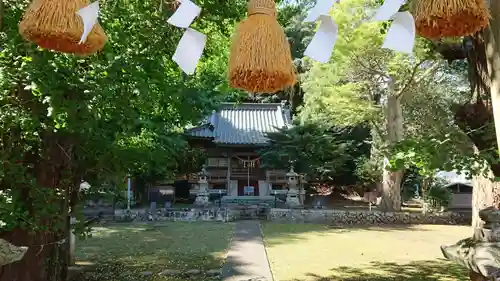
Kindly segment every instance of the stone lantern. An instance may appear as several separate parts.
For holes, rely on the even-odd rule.
[[[208,178],[209,174],[206,170],[204,166],[201,171],[201,172],[198,173],[198,191],[196,195],[195,204],[196,205],[201,206],[205,206],[209,204],[209,196],[208,187],[209,189]]]
[[[466,268],[469,272],[470,281],[479,281],[500,280],[500,262],[498,257],[500,257],[500,210],[495,207],[489,207],[479,211],[479,216],[484,224],[480,227],[475,228],[473,237],[460,240],[456,244],[448,246],[441,246],[441,251],[446,258]]]
[[[301,205],[299,195],[298,182],[299,184],[299,174],[294,171],[293,166],[292,166],[287,174],[286,175],[289,191],[288,189],[286,200],[286,204],[289,206],[297,206]]]

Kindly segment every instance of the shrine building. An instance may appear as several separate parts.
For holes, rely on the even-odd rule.
[[[287,181],[286,176],[287,170],[273,170],[262,168],[258,151],[268,145],[267,133],[276,132],[280,129],[292,127],[290,110],[286,103],[225,103],[221,105],[220,109],[207,118],[199,126],[186,130],[186,136],[191,146],[204,148],[208,157],[205,168],[208,173],[207,179],[211,193],[219,192],[231,197],[240,196],[255,196],[266,197],[278,193],[286,192]],[[188,181],[194,188],[198,182],[197,174],[191,174]]]

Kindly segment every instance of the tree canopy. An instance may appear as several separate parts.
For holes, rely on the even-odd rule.
[[[368,153],[365,141],[367,136],[366,134],[358,133],[358,139],[351,139],[354,131],[360,128],[338,128],[327,130],[315,124],[297,125],[288,129],[282,129],[277,132],[268,134],[270,141],[270,146],[260,151],[264,167],[275,169],[288,169],[293,165],[295,172],[307,174],[308,178],[313,181],[324,181],[341,180],[336,177],[340,177],[349,172],[350,164],[354,162],[357,158]],[[352,171],[349,176],[353,176]]]

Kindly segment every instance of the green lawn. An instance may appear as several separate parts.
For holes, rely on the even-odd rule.
[[[182,277],[161,276],[159,273],[168,269],[182,270],[197,269],[204,271],[212,269],[221,269],[234,228],[234,224],[228,223],[210,223],[168,222],[154,225],[138,224],[119,224],[102,227],[95,227],[91,237],[83,241],[77,241],[77,265],[83,266],[86,271],[91,271],[81,275],[85,281],[104,280],[109,281],[166,280],[211,280],[207,277],[199,276],[190,278]]]
[[[440,244],[452,244],[463,238],[470,236],[472,231],[468,226],[436,226],[430,225],[391,227],[350,228],[331,228],[323,225],[305,224],[277,224],[265,223],[263,229],[268,256],[276,281],[424,281],[452,281],[469,280],[467,272],[458,266],[444,260],[439,248]]]

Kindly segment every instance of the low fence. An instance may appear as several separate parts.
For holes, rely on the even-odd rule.
[[[408,224],[432,224],[455,225],[457,224],[470,225],[470,214],[466,213],[450,212],[421,213],[417,212],[392,212],[370,211],[359,211],[304,209],[285,209],[271,208],[267,215],[267,220],[274,222],[297,223],[319,223],[333,225],[376,225],[391,224],[395,225]]]

